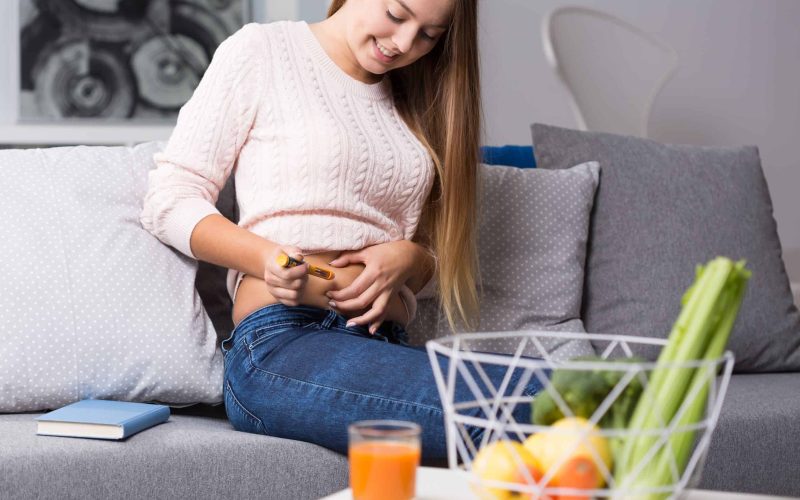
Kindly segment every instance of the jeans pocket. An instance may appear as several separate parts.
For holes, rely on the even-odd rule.
[[[236,430],[244,432],[266,435],[266,430],[261,420],[243,406],[235,395],[227,378],[225,382],[224,392],[225,408],[228,419]]]

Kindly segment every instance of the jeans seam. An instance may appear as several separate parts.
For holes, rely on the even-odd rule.
[[[247,344],[248,348],[251,349],[271,338],[268,334],[259,335],[260,332],[266,329],[282,326],[291,326],[305,329],[306,328],[316,323],[316,321],[312,321],[308,323],[300,323],[296,321],[285,321],[287,322],[276,323],[263,326],[255,330],[252,335],[256,338],[251,343]]]
[[[356,330],[352,330],[347,328],[341,328],[333,325],[327,329],[332,330],[342,333],[352,334],[360,336],[364,338],[374,338],[368,333],[363,333]]]
[[[362,333],[356,330],[352,330],[347,328],[343,328],[332,325],[329,329],[337,331],[341,333],[346,333],[351,334],[358,335],[364,338],[372,339],[376,338],[368,333]],[[384,342],[391,343],[407,347],[410,345],[407,340],[396,335],[393,335],[395,342],[392,342],[391,338],[385,335],[381,334],[381,336]]]
[[[417,407],[429,410],[433,410],[443,415],[443,410],[436,407],[418,403],[400,400],[369,394],[332,387],[321,384],[282,375],[260,368],[253,363],[252,358],[249,357],[249,361],[252,368],[258,371],[274,377],[322,388],[346,394],[366,397],[393,403],[397,403],[405,405]]]
[[[232,389],[230,385],[229,381],[226,380],[227,391],[235,404],[234,407],[246,418],[250,419],[260,428],[262,432],[266,434],[266,429],[261,419],[256,416],[249,411],[238,399]]]
[[[237,342],[229,349],[224,353],[224,359],[227,361],[230,356],[232,362],[234,354],[239,352],[243,348],[247,345],[244,338],[240,338],[238,342]]]
[[[277,302],[276,303],[272,303],[256,309],[249,313],[243,318],[240,321],[237,325],[244,323],[245,321],[266,309],[275,306],[282,303]]]

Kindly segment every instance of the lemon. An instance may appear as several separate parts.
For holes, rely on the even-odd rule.
[[[580,417],[565,417],[552,424],[547,430],[532,435],[525,440],[524,446],[537,460],[543,473],[547,473],[550,469],[560,463],[562,468],[579,458],[581,462],[588,462],[596,467],[598,482],[597,487],[602,487],[605,483],[602,470],[597,459],[598,457],[610,473],[612,469],[612,460],[610,448],[607,439],[601,435],[599,429],[587,419]],[[554,485],[558,486],[559,480],[567,472],[559,470],[554,475]],[[588,434],[582,438],[582,433],[588,430]]]
[[[519,442],[507,440],[501,440],[490,444],[478,451],[472,464],[472,472],[483,480],[492,480],[513,483],[525,483],[525,476],[518,464],[520,459],[528,470],[533,478],[538,481],[541,475],[536,458]],[[527,497],[518,492],[497,487],[491,487],[480,485],[473,485],[473,490],[482,500],[506,500]]]

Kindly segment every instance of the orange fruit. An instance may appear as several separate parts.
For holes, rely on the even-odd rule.
[[[574,488],[584,490],[591,490],[604,483],[602,475],[600,474],[594,461],[587,457],[576,456],[568,459],[558,470],[552,481],[553,486],[565,488]],[[567,495],[563,494],[558,496],[558,500],[589,500],[592,495]]]

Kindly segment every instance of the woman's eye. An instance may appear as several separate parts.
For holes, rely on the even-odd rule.
[[[399,24],[403,22],[403,19],[397,17],[392,14],[390,10],[387,10],[386,13],[387,17],[393,22]],[[425,39],[429,41],[433,41],[437,38],[434,36],[429,35],[425,32],[421,32],[420,35]]]

